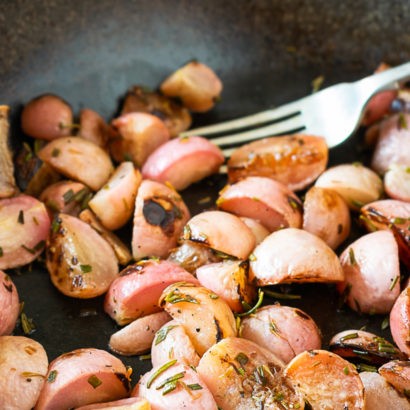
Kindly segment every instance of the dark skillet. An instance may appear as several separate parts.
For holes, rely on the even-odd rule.
[[[0,2],[0,102],[12,106],[12,134],[14,147],[18,147],[21,135],[17,121],[21,106],[34,96],[47,92],[58,94],[68,101],[77,113],[81,107],[90,107],[110,119],[117,110],[119,99],[130,85],[139,83],[153,88],[175,68],[194,58],[209,64],[221,77],[225,86],[222,100],[212,113],[196,117],[196,125],[237,117],[301,97],[311,91],[311,81],[320,74],[325,77],[325,85],[356,79],[371,72],[382,60],[393,64],[410,60],[410,50],[407,29],[410,23],[410,7],[403,1],[318,0],[224,1],[218,0],[196,1],[145,0],[137,1],[46,0],[42,1],[15,0]],[[62,296],[52,286],[44,269],[22,270],[20,275],[12,273],[28,316],[33,319],[38,328],[31,336],[44,345],[51,359],[72,349],[91,346],[106,349],[109,337],[117,328],[102,310],[102,299],[75,300]],[[303,295],[302,300],[288,303],[302,308],[314,318],[322,329],[325,347],[333,334],[340,330],[365,326],[369,330],[390,338],[388,330],[381,332],[382,316],[359,316],[347,309],[338,310],[338,298],[332,286],[309,285],[291,288],[291,292]],[[225,181],[220,177],[214,177],[183,192],[193,214],[201,209],[198,200],[205,196],[214,196]],[[368,153],[361,150],[360,135],[331,152],[331,164],[356,160],[368,161]],[[142,371],[150,367],[149,362],[135,358],[124,358],[124,362],[134,367],[134,382]]]

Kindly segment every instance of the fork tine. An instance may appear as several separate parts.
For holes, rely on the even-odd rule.
[[[237,143],[243,144],[259,139],[280,134],[289,133],[304,128],[304,125],[301,114],[283,121],[282,121],[263,127],[243,132],[210,139],[213,143],[219,146],[239,144]]]
[[[201,127],[189,130],[180,134],[181,137],[193,135],[208,136],[226,131],[233,131],[253,126],[261,125],[265,123],[274,121],[286,117],[297,114],[300,110],[300,100],[295,101],[273,109],[267,110],[262,112],[237,119],[209,126]]]

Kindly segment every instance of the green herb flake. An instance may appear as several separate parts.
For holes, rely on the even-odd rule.
[[[244,352],[239,352],[235,358],[236,361],[243,367],[248,363],[249,359]]]
[[[258,259],[257,258],[252,252],[249,256],[249,261],[254,262]]]
[[[173,304],[185,302],[189,303],[200,304],[198,300],[191,296],[187,294],[182,294],[178,291],[176,290],[171,292],[164,298],[165,302]]]
[[[214,293],[210,293],[209,296],[210,298],[214,300],[219,298],[219,296],[218,295]]]
[[[350,247],[349,250],[349,259],[350,265],[355,266],[357,266],[357,262],[355,256],[355,254],[353,248]]]
[[[324,81],[324,76],[322,75],[320,75],[318,76],[312,80],[311,85],[312,89],[312,93],[315,93],[319,91],[322,86],[322,85]]]
[[[80,264],[80,268],[83,274],[84,273],[88,273],[92,271],[92,266],[90,265],[86,265]]]
[[[359,372],[377,372],[377,368],[374,366],[369,365],[364,363],[359,363],[356,367]]]
[[[346,367],[344,367],[343,372],[345,375],[349,375],[349,369],[346,365]]]
[[[399,225],[404,224],[406,223],[406,219],[401,217],[395,217],[391,222],[394,224]]]
[[[177,326],[175,325],[170,325],[160,329],[156,334],[155,343],[154,341],[155,345],[161,344],[160,343],[165,340],[167,336],[170,331],[171,330]]]
[[[153,382],[165,371],[169,368],[173,366],[177,361],[177,358],[166,363],[159,368],[153,373],[152,374],[148,380],[146,386],[148,388],[150,388]]]
[[[23,311],[20,316],[22,329],[25,335],[29,335],[33,333],[36,329],[33,319],[27,317],[27,316]]]
[[[300,202],[299,204],[298,200],[293,197],[289,195],[288,195],[287,199],[290,206],[295,210],[299,210],[301,207]]]
[[[267,379],[265,375],[265,368],[262,364],[261,366],[258,366],[253,373],[254,377],[256,382],[261,385],[264,386],[267,384]]]
[[[191,390],[202,390],[203,388],[200,384],[196,383],[192,384],[188,384],[187,387]]]
[[[392,291],[396,285],[399,279],[399,275],[397,275],[392,281],[391,286],[390,284],[389,290]]]
[[[58,372],[57,370],[52,370],[48,375],[47,379],[45,380],[49,383],[53,383],[56,379]]]
[[[385,317],[382,322],[381,324],[381,328],[382,330],[386,330],[389,326],[389,317]]]
[[[401,129],[407,129],[408,127],[406,116],[405,117],[404,113],[400,113],[398,117],[398,128]]]
[[[156,390],[159,390],[163,388],[170,383],[173,383],[180,379],[182,379],[185,375],[185,371],[178,373],[163,380],[156,388]]]
[[[258,293],[258,300],[254,306],[252,308],[248,310],[243,313],[236,314],[236,316],[240,317],[247,316],[253,313],[262,305],[264,296],[264,292],[259,288]],[[244,301],[243,300],[242,305],[244,305]]]
[[[73,200],[75,195],[73,190],[71,189],[70,189],[63,194],[64,204],[68,204],[69,203]]]
[[[51,153],[51,156],[54,157],[54,158],[59,156],[61,152],[61,150],[57,148],[54,148]]]
[[[90,385],[95,389],[102,384],[102,381],[95,375],[91,375],[87,380]]]
[[[60,227],[61,223],[61,219],[59,218],[54,218],[51,225],[51,229],[53,233],[57,233]]]
[[[340,338],[340,342],[343,342],[347,340],[358,338],[359,336],[357,332],[353,332],[355,333],[351,333],[344,336]]]
[[[25,222],[24,218],[24,214],[23,210],[20,210],[18,216],[17,222],[20,224],[24,224]]]
[[[301,299],[301,295],[291,294],[286,293],[282,293],[266,289],[264,289],[265,294],[270,297],[278,299],[287,300],[297,300]]]

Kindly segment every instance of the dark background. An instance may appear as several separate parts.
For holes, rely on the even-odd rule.
[[[197,59],[211,66],[221,78],[225,86],[221,101],[211,113],[195,116],[196,124],[210,123],[250,113],[295,99],[310,93],[312,80],[322,74],[325,79],[324,86],[341,81],[349,81],[371,73],[381,61],[395,64],[410,60],[410,3],[403,1],[318,0],[226,1],[217,0],[197,1],[144,0],[140,1],[68,1],[39,1],[11,0],[0,2],[0,103],[11,105],[13,146],[18,147],[22,137],[17,122],[22,105],[35,96],[47,92],[58,94],[71,104],[76,113],[83,107],[93,108],[109,120],[117,110],[119,99],[132,84],[142,84],[154,88],[171,72],[187,61]],[[102,311],[102,299],[76,300],[62,296],[52,286],[44,269],[28,271],[25,267],[20,273],[10,272],[25,303],[25,313],[35,321],[38,329],[31,336],[44,345],[51,359],[65,352],[82,347],[97,347],[106,349],[109,337],[117,327]],[[324,334],[324,347],[336,331],[361,326],[389,337],[389,333],[379,331],[383,317],[361,316],[347,310],[338,311],[336,292],[332,286],[309,285],[291,288],[292,292],[304,295],[299,305],[316,320]],[[215,176],[183,193],[193,214],[208,205],[198,205],[198,200],[210,194],[214,199],[224,179]],[[331,163],[368,159],[368,153],[363,151],[359,135],[330,153]],[[134,367],[134,381],[138,379],[139,372],[150,367],[149,362],[125,357],[124,362]]]

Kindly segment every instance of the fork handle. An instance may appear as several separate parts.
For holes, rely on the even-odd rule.
[[[386,90],[394,89],[398,87],[398,82],[402,82],[410,79],[410,61],[401,65],[383,71],[379,73],[374,74],[357,81],[357,84],[363,87],[367,92],[371,92],[371,94]]]

